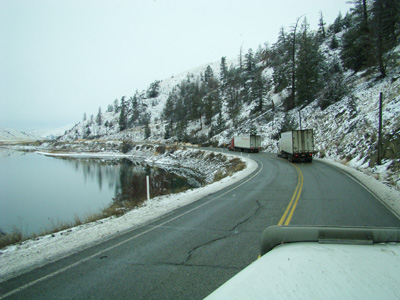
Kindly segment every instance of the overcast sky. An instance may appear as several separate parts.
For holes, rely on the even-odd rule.
[[[237,58],[241,46],[246,53],[249,48],[255,49],[267,42],[271,44],[276,41],[280,27],[289,29],[300,15],[305,15],[312,29],[316,29],[321,11],[327,24],[332,24],[340,10],[343,16],[352,6],[345,0],[203,0],[198,1],[184,0],[128,0],[124,1],[88,0],[0,0],[0,127],[28,130],[56,128],[81,121],[84,113],[96,115],[100,105],[104,113],[108,104],[124,96],[132,96],[136,90],[144,90],[155,80],[161,80],[194,67],[219,60],[223,56]]]

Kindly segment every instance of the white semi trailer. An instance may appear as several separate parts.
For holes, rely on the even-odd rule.
[[[228,149],[232,151],[251,152],[259,152],[261,147],[261,136],[257,135],[249,135],[245,136],[234,136],[231,141],[230,146],[229,144]]]
[[[281,133],[279,141],[278,150],[278,157],[288,158],[289,162],[299,161],[312,162],[313,157],[314,153],[313,129],[306,129],[304,130],[294,130],[286,132]]]

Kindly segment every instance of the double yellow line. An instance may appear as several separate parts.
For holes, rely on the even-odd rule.
[[[303,185],[303,175],[300,169],[296,165],[292,164],[295,167],[298,174],[298,182],[294,193],[289,204],[286,209],[283,215],[278,224],[279,225],[289,225],[290,222],[297,205],[298,201],[300,197]]]

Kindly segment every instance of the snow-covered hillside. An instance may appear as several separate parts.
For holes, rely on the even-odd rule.
[[[65,134],[65,132],[71,129],[74,125],[75,124],[70,124],[58,128],[45,130],[35,130],[29,133],[32,134],[46,140],[52,140],[56,139],[61,136]]]
[[[168,98],[173,89],[177,87],[183,81],[188,78],[195,80],[204,74],[205,70],[209,65],[213,70],[215,74],[219,74],[220,62],[218,61],[212,63],[199,66],[168,78],[160,81],[159,87],[158,96],[153,98],[146,97],[146,90],[138,94],[141,113],[146,114],[150,117],[149,124],[151,135],[147,140],[150,141],[164,141],[164,128],[166,124],[163,121],[163,112]],[[120,132],[119,123],[120,111],[115,109],[111,112],[106,112],[102,114],[102,121],[100,126],[95,120],[95,116],[77,124],[64,135],[60,140],[63,141],[69,141],[78,139],[93,138],[127,140],[139,142],[145,140],[145,130],[144,126],[137,126]],[[233,64],[237,64],[237,60],[229,60],[228,63]],[[190,126],[193,128],[197,127],[197,123]]]
[[[382,79],[378,71],[373,69],[355,73],[348,71],[343,73],[343,79],[347,92],[340,100],[322,110],[320,104],[324,99],[324,94],[319,94],[306,105],[286,111],[284,107],[284,100],[288,95],[288,88],[276,94],[272,87],[264,97],[264,111],[255,113],[258,104],[254,101],[244,101],[234,122],[230,117],[227,96],[222,95],[222,117],[224,121],[224,128],[219,132],[215,130],[218,116],[214,115],[210,124],[206,125],[202,118],[187,122],[186,134],[192,139],[204,141],[205,137],[209,143],[221,146],[228,143],[233,135],[250,133],[255,131],[262,136],[262,147],[269,152],[277,152],[277,138],[285,124],[290,123],[293,128],[310,128],[314,129],[316,156],[322,158],[327,157],[354,167],[368,174],[372,174],[380,180],[400,189],[400,64],[394,60],[387,68],[387,76]],[[201,82],[204,78],[206,69],[209,65],[218,81],[221,61],[217,61],[187,71],[159,82],[157,97],[149,97],[148,91],[136,92],[134,96],[124,98],[127,103],[128,117],[131,123],[127,130],[120,130],[121,107],[116,102],[113,108],[102,114],[100,119],[94,116],[76,125],[62,137],[59,141],[71,141],[85,139],[143,141],[165,143],[174,142],[179,139],[173,135],[165,140],[168,124],[163,114],[169,96],[175,91],[181,89],[184,81]],[[383,166],[377,166],[378,114],[379,95],[382,91],[383,97]],[[326,63],[330,64],[340,57],[339,49],[330,49],[328,39],[319,46]],[[273,71],[266,63],[262,75],[266,80],[271,79]],[[227,61],[227,65],[237,66],[239,62],[235,59]],[[400,55],[400,45],[392,52]],[[342,36],[341,32],[335,36],[339,41]]]
[[[14,129],[12,129],[0,128],[0,142],[14,142],[35,141],[40,139],[40,137],[39,136],[34,134],[21,131]]]

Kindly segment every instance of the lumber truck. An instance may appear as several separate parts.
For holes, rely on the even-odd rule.
[[[231,142],[227,148],[231,151],[252,152],[258,153],[260,151],[261,145],[261,136],[257,135],[249,135],[245,136],[234,136],[231,141]]]
[[[291,162],[303,161],[306,162],[312,162],[313,157],[314,153],[313,129],[305,129],[303,130],[294,130],[281,133],[278,145],[278,157],[286,158]]]

